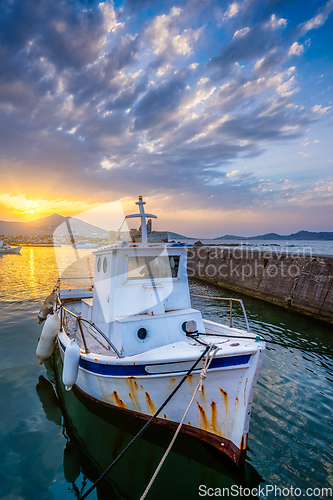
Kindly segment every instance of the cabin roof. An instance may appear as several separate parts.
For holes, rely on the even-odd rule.
[[[155,249],[157,250],[171,248],[192,248],[194,244],[188,243],[150,243],[130,242],[132,243],[124,242],[117,242],[97,249],[92,253],[97,254],[104,253],[111,250],[126,250],[134,248],[139,249]]]

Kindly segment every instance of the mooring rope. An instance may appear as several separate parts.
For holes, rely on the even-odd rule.
[[[190,402],[184,414],[170,443],[152,477],[143,494],[139,500],[144,500],[160,470],[170,451],[179,433],[190,408],[193,403],[198,391],[202,391],[202,386],[203,382],[207,375],[207,372],[211,363],[211,362],[219,348],[215,346],[211,344],[208,350],[207,355],[204,366],[200,373],[200,379],[194,392]],[[215,349],[211,356],[209,357],[211,350],[215,347]]]
[[[196,361],[184,376],[176,387],[155,413],[136,435],[117,457],[99,477],[86,492],[80,498],[80,500],[84,500],[96,487],[99,483],[125,454],[129,449],[150,425],[157,416],[171,399],[174,395],[179,389],[204,356],[206,355],[210,348],[210,345],[208,345],[205,350],[201,353],[199,357]]]
[[[333,357],[333,352],[327,352],[323,350],[298,346],[282,342],[274,341],[263,337],[258,335],[256,338],[247,336],[235,335],[234,336],[225,334],[205,333],[198,333],[198,335],[229,338],[230,339],[238,339],[259,340],[271,344],[281,346],[286,348],[295,349],[306,352],[320,354]]]

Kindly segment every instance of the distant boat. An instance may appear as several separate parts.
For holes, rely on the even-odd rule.
[[[22,247],[22,245],[21,245],[17,247],[11,247],[9,244],[5,245],[4,246],[3,241],[0,241],[0,254],[18,254],[20,251]]]

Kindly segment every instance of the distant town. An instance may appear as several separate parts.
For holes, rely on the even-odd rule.
[[[53,246],[72,245],[73,243],[78,247],[96,247],[105,245],[115,240],[117,231],[109,231],[75,218],[64,217],[54,213],[53,215],[30,222],[16,222],[0,221],[0,239],[4,245],[17,246],[21,245],[28,246]],[[206,244],[221,244],[229,240],[235,241],[239,244],[244,244],[246,240],[249,244],[251,240],[306,240],[310,241],[319,240],[333,240],[333,232],[318,232],[300,231],[296,233],[288,235],[281,235],[274,233],[270,233],[257,236],[247,237],[232,235],[227,235],[205,240]],[[196,241],[201,238],[192,238],[173,232],[163,232],[161,233],[152,231],[151,238],[155,232],[155,237],[161,239],[161,241],[174,240],[188,240]],[[138,237],[135,230],[131,230],[131,234],[128,236],[130,240],[136,241]]]
[[[21,245],[25,246],[48,247],[59,246],[69,244],[67,245],[71,245],[70,237],[56,238],[55,242],[52,235],[37,235],[0,235],[0,241],[3,241],[4,245],[8,244],[13,247]],[[108,244],[108,238],[101,238],[92,236],[88,237],[86,236],[82,237],[74,233],[75,246],[102,246]]]

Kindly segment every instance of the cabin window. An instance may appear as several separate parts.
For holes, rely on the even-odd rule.
[[[101,258],[99,257],[97,261],[97,272],[100,272],[101,268]]]
[[[150,334],[148,329],[144,327],[140,327],[136,332],[136,340],[143,343],[149,340]]]
[[[107,259],[108,258],[104,257],[103,264],[103,272],[106,273],[107,269]]]
[[[179,262],[180,256],[160,256],[156,257],[144,256],[140,256],[136,257],[128,257],[128,269],[127,276],[128,280],[142,280],[149,279],[174,278],[178,276]]]
[[[144,328],[140,328],[137,332],[138,337],[140,340],[144,340],[147,336],[148,335],[148,331]]]

